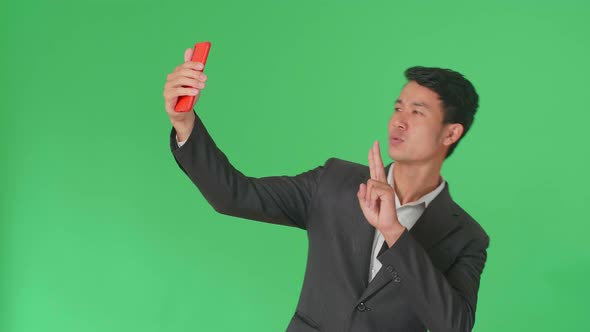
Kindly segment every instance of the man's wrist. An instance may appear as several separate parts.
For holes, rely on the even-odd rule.
[[[379,229],[379,230],[383,236],[389,247],[392,247],[397,241],[399,239],[406,229],[405,227],[398,223],[397,223],[392,226],[385,229]]]
[[[178,121],[172,122],[173,127],[175,128],[177,140],[181,142],[187,140],[191,133],[193,129],[194,125],[194,117],[187,121]]]
[[[178,135],[175,135],[175,137],[176,143],[179,148],[186,143],[186,139],[185,141],[181,141],[178,139]]]

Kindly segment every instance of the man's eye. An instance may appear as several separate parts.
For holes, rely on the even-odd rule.
[[[423,113],[416,110],[413,110],[413,114],[417,114],[422,115]]]
[[[394,111],[398,112],[396,111],[401,111],[401,108],[394,108]]]

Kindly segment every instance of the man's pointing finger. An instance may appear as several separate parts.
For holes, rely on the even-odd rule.
[[[386,182],[387,180],[385,173],[384,166],[381,156],[380,152],[379,141],[374,142],[373,151],[374,168],[375,179],[379,181]]]

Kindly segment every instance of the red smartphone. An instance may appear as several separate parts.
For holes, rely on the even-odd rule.
[[[196,62],[201,62],[205,66],[207,59],[211,43],[207,41],[205,42],[199,42],[195,44],[193,53],[191,61]],[[180,112],[187,112],[191,111],[194,105],[195,100],[195,96],[180,96],[175,107],[175,111]],[[188,87],[187,85],[182,87]],[[201,71],[205,70],[203,68]]]

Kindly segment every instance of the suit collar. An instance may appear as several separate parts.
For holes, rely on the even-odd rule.
[[[410,233],[421,245],[425,250],[429,249],[457,227],[459,226],[458,221],[458,212],[449,192],[449,186],[447,182],[442,191],[437,195],[418,220],[415,225],[411,228]]]

